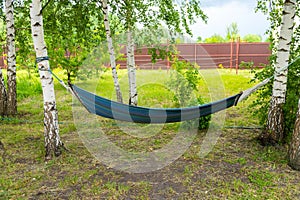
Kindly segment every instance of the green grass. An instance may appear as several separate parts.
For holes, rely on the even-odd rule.
[[[259,130],[228,129],[223,128],[217,143],[209,154],[202,159],[198,156],[203,140],[206,135],[206,131],[199,131],[187,151],[173,163],[157,171],[146,173],[136,174],[128,173],[112,169],[95,159],[82,142],[74,124],[72,112],[72,97],[55,80],[55,85],[60,124],[60,135],[68,150],[59,157],[46,163],[44,161],[43,120],[43,107],[41,91],[32,89],[26,95],[19,97],[18,108],[19,115],[15,119],[0,121],[0,140],[5,144],[5,151],[1,152],[0,165],[0,199],[298,199],[300,195],[300,180],[299,173],[290,169],[287,165],[286,157],[287,147],[263,147],[254,139],[260,134]],[[172,140],[177,133],[178,124],[171,124],[160,127],[142,125],[120,124],[112,120],[100,119],[102,129],[112,142],[125,150],[135,152],[149,152],[159,149]],[[138,70],[137,74],[139,98],[139,105],[154,107],[173,107],[173,93],[164,85],[170,74],[166,71],[150,71]],[[200,81],[199,90],[196,95],[201,95],[209,101],[213,98],[209,92],[206,83],[211,83],[210,87],[220,87],[215,80],[217,74],[221,78],[224,88],[224,96],[232,95],[253,85],[249,83],[252,75],[246,70],[241,70],[237,76],[234,71],[226,70],[219,70],[214,76],[210,76],[210,70],[200,70],[207,78]],[[249,99],[235,107],[226,110],[226,117],[225,126],[258,126],[257,118],[251,116],[248,106],[255,97],[251,95]],[[77,82],[77,84],[108,98],[115,99],[110,70],[102,75],[102,79]],[[18,92],[32,86],[36,88],[40,87],[37,79],[32,79],[33,83],[28,85],[25,72],[20,72],[19,87]],[[120,70],[119,74],[122,91],[126,100],[128,87],[126,70]],[[123,132],[121,128],[135,129],[140,128],[145,131],[130,135]],[[148,132],[155,128],[161,128],[159,134]],[[55,71],[61,77],[65,76],[62,71]]]

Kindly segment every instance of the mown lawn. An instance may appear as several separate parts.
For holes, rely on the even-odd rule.
[[[4,119],[0,120],[0,139],[4,145],[4,149],[0,149],[1,156],[0,163],[0,199],[300,199],[300,178],[299,173],[288,168],[286,157],[287,147],[263,147],[255,140],[261,129],[239,129],[235,127],[259,127],[257,119],[252,116],[248,106],[255,96],[236,106],[227,110],[224,126],[218,130],[219,138],[212,151],[203,158],[198,156],[207,131],[199,131],[187,151],[173,163],[159,170],[146,173],[130,173],[116,170],[102,163],[91,154],[81,140],[82,133],[78,134],[77,127],[74,123],[72,111],[72,96],[56,83],[56,89],[57,103],[59,114],[61,138],[68,150],[61,156],[47,163],[44,162],[43,123],[42,97],[39,89],[31,89],[31,95],[26,93],[28,85],[22,88],[24,95],[19,102],[19,114],[16,118]],[[221,97],[232,95],[253,85],[248,83],[252,75],[247,71],[240,71],[238,76],[234,71],[224,70],[215,71],[201,70],[203,77],[199,85],[199,94],[208,101]],[[103,123],[102,130],[110,140],[120,147],[128,151],[151,151],[161,148],[176,135],[177,125],[173,124],[166,126],[158,133],[150,137],[134,137],[123,132],[114,121],[100,118],[99,122]],[[164,85],[170,73],[166,71],[145,71],[139,70],[137,74],[139,98],[139,105],[154,107],[166,107],[173,106],[173,93]],[[106,72],[100,80],[78,81],[76,84],[111,99],[115,98],[110,72]],[[124,99],[128,99],[127,92],[127,76],[125,71],[120,71],[119,75]],[[62,77],[62,72],[56,72]]]

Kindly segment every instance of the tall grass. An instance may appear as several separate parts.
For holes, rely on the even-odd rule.
[[[25,70],[20,70],[18,71],[17,72],[17,95],[18,101],[19,101],[30,96],[32,96],[37,95],[42,93],[42,89],[38,75],[36,72],[32,71],[29,72]],[[3,73],[5,84],[7,84],[7,72],[6,70],[2,70]]]
[[[21,100],[28,97],[32,95],[37,95],[42,93],[42,89],[39,78],[36,74],[29,75],[22,71],[18,74],[17,83],[17,88],[18,100]]]

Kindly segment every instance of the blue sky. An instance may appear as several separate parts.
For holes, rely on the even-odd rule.
[[[211,36],[216,33],[225,36],[226,34],[226,27],[230,25],[231,23],[236,22],[238,26],[239,32],[242,37],[248,34],[256,34],[260,35],[265,39],[266,37],[265,32],[268,28],[269,24],[267,20],[267,16],[264,15],[260,12],[255,13],[256,0],[244,0],[240,1],[236,0],[201,0],[201,6],[202,10],[208,15],[208,23],[206,24],[200,20],[195,24],[191,26],[193,34],[193,38],[196,39],[199,35],[203,39]]]

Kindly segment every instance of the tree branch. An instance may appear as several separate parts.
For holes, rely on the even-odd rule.
[[[48,5],[52,0],[48,0],[46,4],[42,7],[40,14],[42,14],[43,11]]]

